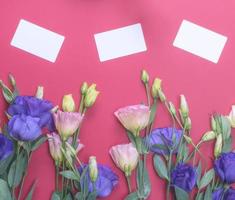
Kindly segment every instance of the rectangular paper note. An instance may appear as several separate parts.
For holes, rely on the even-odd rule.
[[[183,21],[178,32],[173,44],[174,46],[182,49],[196,55],[213,62],[217,63],[224,47],[227,40],[227,37],[212,31],[200,26],[185,20],[183,20]]]
[[[58,34],[46,29],[34,24],[29,22],[25,20],[20,20],[18,26],[11,42],[11,45],[34,55],[35,55],[52,62],[55,62],[56,59],[64,40],[64,36]]]
[[[116,58],[125,56],[145,51],[147,50],[141,26],[141,24],[137,23],[139,24],[136,24],[120,28],[100,33],[94,35],[97,48],[99,56],[101,62]]]

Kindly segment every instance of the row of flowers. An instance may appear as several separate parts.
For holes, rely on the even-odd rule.
[[[235,125],[235,107],[233,106],[229,116],[215,114],[211,116],[211,129],[204,134],[196,145],[191,138],[191,122],[188,104],[184,95],[180,95],[180,105],[178,111],[173,103],[169,101],[164,93],[160,79],[155,78],[151,87],[148,74],[144,69],[141,74],[141,79],[146,92],[146,105],[141,104],[124,107],[117,110],[114,114],[123,126],[130,141],[128,144],[119,144],[111,147],[109,153],[116,166],[123,172],[129,192],[125,198],[127,200],[140,200],[149,198],[151,191],[151,185],[146,161],[148,156],[153,156],[153,165],[158,176],[166,182],[166,199],[185,200],[189,199],[206,200],[218,200],[222,199],[229,200],[235,199],[235,190],[231,186],[235,181],[235,154],[232,150],[232,143],[231,130]],[[50,153],[55,165],[55,187],[51,197],[52,200],[91,200],[109,196],[119,181],[119,178],[109,166],[98,163],[95,156],[90,156],[87,163],[79,160],[79,151],[85,146],[80,142],[79,135],[82,123],[88,111],[94,104],[99,94],[95,84],[88,85],[85,81],[80,88],[81,98],[78,106],[71,95],[64,95],[61,108],[53,105],[50,101],[43,99],[43,87],[38,87],[35,96],[24,96],[20,94],[13,76],[9,75],[10,88],[0,80],[0,84],[4,98],[9,105],[6,111],[7,123],[0,130],[0,200],[21,200],[25,177],[27,176],[27,169],[33,152],[41,146],[44,142],[48,141]],[[169,127],[161,128],[153,128],[157,112],[157,107],[163,104],[172,119],[172,123]],[[215,141],[213,167],[208,169],[207,160],[200,151],[200,147],[205,143],[210,141]],[[24,198],[28,200],[33,199],[33,195],[36,185],[35,181]],[[136,188],[131,182],[133,174],[136,174]]]

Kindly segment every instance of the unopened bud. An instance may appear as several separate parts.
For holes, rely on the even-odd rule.
[[[214,118],[213,114],[211,117],[211,128],[215,133],[217,129],[217,125],[215,124],[217,124],[215,119]]]
[[[84,95],[86,94],[88,87],[88,86],[87,82],[83,82],[82,86],[81,87],[81,94]]]
[[[92,156],[89,158],[89,175],[92,182],[95,182],[97,180],[98,174],[98,169],[96,159],[96,157]]]
[[[149,82],[149,76],[146,70],[142,70],[141,79],[145,85],[146,84]]]
[[[62,105],[63,111],[68,112],[74,112],[75,110],[75,104],[74,100],[72,96],[72,94],[68,94],[70,95],[64,95]]]
[[[184,122],[185,130],[187,130],[187,131],[191,130],[192,126],[191,119],[188,117],[187,117]]]
[[[161,88],[161,79],[155,78],[152,86],[152,94],[153,98],[157,98],[158,94],[158,92]]]
[[[192,139],[188,136],[184,135],[184,137],[187,143],[190,144],[192,143]]]
[[[36,93],[35,97],[36,95],[36,98],[41,99],[43,99],[44,91],[44,90],[43,86],[38,86]]]
[[[169,102],[169,109],[172,115],[176,116],[176,110],[174,104],[171,102]]]
[[[206,141],[214,140],[216,137],[216,133],[213,131],[209,131],[205,133],[202,138],[201,141],[205,142]]]
[[[184,95],[180,95],[180,107],[181,113],[184,118],[188,117],[189,112],[188,105],[186,99]]]
[[[216,139],[216,141],[214,149],[214,156],[217,157],[221,154],[222,150],[222,134],[219,134]]]
[[[160,90],[162,89],[158,90],[158,95],[161,102],[165,102],[166,100],[166,98],[162,90]]]
[[[96,89],[96,85],[94,84],[92,84],[87,90],[85,97],[84,104],[86,108],[90,107],[95,103],[96,99],[99,94],[99,93]]]
[[[9,74],[8,77],[11,84],[15,89],[16,86],[16,82],[12,74]]]

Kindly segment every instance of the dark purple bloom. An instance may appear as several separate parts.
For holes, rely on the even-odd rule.
[[[118,176],[108,167],[104,165],[98,164],[98,175],[97,179],[95,183],[97,195],[99,197],[105,197],[109,195],[112,191],[114,187],[118,184]],[[88,182],[89,193],[93,191],[93,186],[89,176],[89,171],[88,169],[85,178],[87,178]],[[82,185],[84,181],[85,180],[81,180]],[[82,170],[80,167],[79,171],[82,172]],[[86,166],[88,165],[84,165],[84,169]]]
[[[172,148],[174,149],[173,153],[177,153],[177,148],[181,139],[182,135],[182,130],[177,129],[169,127],[167,128],[160,128],[154,129],[146,139],[147,143],[150,148],[151,151],[155,153],[162,154],[169,154],[169,151],[167,147]],[[161,148],[160,146],[164,147],[166,148]]]
[[[5,159],[13,153],[13,142],[4,135],[1,132],[0,135],[0,161]]]
[[[43,128],[47,126],[50,130],[54,128],[52,115],[50,111],[53,107],[53,104],[50,102],[46,100],[41,99],[31,96],[17,96],[14,101],[13,104],[10,105],[8,109],[8,114],[12,116],[18,115],[21,114],[30,115],[28,116],[39,118],[39,125],[42,129]]]
[[[22,114],[20,115],[16,115],[12,117],[8,123],[8,130],[10,135],[14,138],[21,141],[32,141],[38,138],[41,134],[41,129],[39,124],[40,120],[41,119],[37,118],[25,115],[26,114]]]
[[[192,165],[181,163],[180,163],[172,170],[171,175],[171,183],[174,187],[174,185],[186,191],[186,192],[190,192],[194,187],[196,183],[197,178],[196,169],[191,166]]]
[[[212,193],[212,200],[234,200],[235,198],[235,189],[231,188],[227,189],[227,190],[223,188],[220,188],[216,190]]]
[[[224,189],[222,188],[218,188],[220,189],[216,189],[212,194],[212,200],[222,200],[223,195],[224,191]]]
[[[217,174],[220,178],[223,181],[230,184],[235,182],[235,154],[234,152],[230,152],[228,153],[224,153],[219,156],[219,158],[214,161],[214,167]]]

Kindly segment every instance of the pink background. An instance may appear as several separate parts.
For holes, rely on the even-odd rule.
[[[113,112],[120,107],[145,101],[145,94],[139,78],[141,69],[145,68],[151,73],[152,78],[156,76],[162,78],[165,93],[174,103],[178,104],[178,94],[185,94],[190,106],[190,112],[193,124],[192,135],[194,140],[198,141],[203,132],[209,129],[209,117],[211,113],[216,112],[225,114],[229,112],[231,104],[235,101],[234,85],[235,87],[234,71],[235,61],[234,57],[235,47],[235,28],[234,24],[235,14],[234,10],[235,0],[200,0],[196,1],[182,0],[152,0],[146,1],[138,0],[44,0],[37,1],[1,0],[0,11],[0,78],[6,81],[8,72],[14,73],[22,94],[34,94],[37,85],[43,85],[45,89],[45,97],[51,100],[56,104],[60,104],[63,95],[71,92],[78,101],[80,84],[84,81],[97,83],[98,89],[101,93],[96,104],[88,113],[81,131],[81,141],[86,146],[79,156],[85,163],[90,155],[96,155],[99,162],[109,165],[120,177],[120,182],[108,199],[116,200],[123,199],[127,193],[126,183],[121,172],[113,164],[108,154],[109,149],[112,145],[128,142],[124,130],[115,118]],[[228,40],[218,64],[213,63],[171,46],[183,18],[227,36]],[[145,52],[101,63],[98,58],[93,35],[95,33],[130,25],[138,22],[142,24],[148,50]],[[56,62],[52,63],[10,46],[10,42],[20,19],[24,19],[61,34],[66,37]],[[36,200],[48,200],[54,187],[54,172],[53,163],[48,153],[48,145],[44,144],[33,156],[25,188],[26,191],[34,179],[38,179],[38,185],[34,198]],[[151,200],[156,199],[161,200],[165,199],[163,182],[156,176],[149,157],[148,167],[150,171],[152,187]],[[165,109],[161,105],[158,110],[158,116],[155,127],[168,126],[170,121]],[[206,156],[212,155],[211,145],[205,145],[202,149]],[[5,102],[1,100],[0,105],[1,112],[6,108]]]

